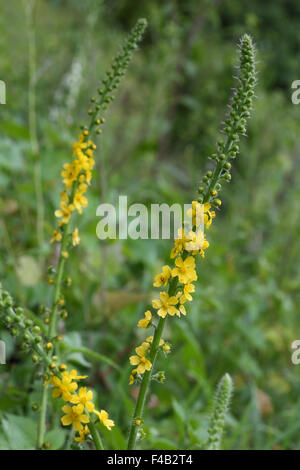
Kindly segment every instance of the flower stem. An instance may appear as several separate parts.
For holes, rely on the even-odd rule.
[[[139,393],[134,412],[130,430],[127,449],[131,450],[135,449],[136,441],[139,426],[136,421],[141,419],[143,414],[144,408],[147,392],[151,379],[152,371],[153,371],[156,358],[160,342],[163,332],[166,321],[166,317],[160,319],[156,328],[153,339],[150,352],[150,359],[152,366],[150,371],[145,371],[140,388]],[[168,293],[170,297],[175,293],[178,281],[177,278],[173,278],[170,284]]]
[[[88,427],[92,436],[93,440],[96,450],[104,450],[103,444],[99,434],[94,423],[90,421],[88,424]]]

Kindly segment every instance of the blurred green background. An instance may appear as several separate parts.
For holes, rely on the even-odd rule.
[[[87,122],[88,102],[127,33],[139,17],[147,17],[149,24],[148,32],[121,85],[99,141],[92,188],[89,193],[89,205],[78,222],[82,243],[69,259],[67,271],[74,281],[66,293],[69,318],[59,327],[65,338],[65,347],[61,349],[61,358],[90,376],[88,385],[98,393],[99,406],[107,408],[118,427],[103,437],[109,449],[124,448],[137,388],[128,387],[129,356],[145,333],[137,330],[136,324],[153,294],[152,278],[167,261],[172,243],[166,240],[121,240],[103,242],[96,238],[96,208],[102,202],[116,203],[119,195],[128,195],[129,203],[189,203],[194,197],[200,180],[209,165],[206,157],[213,151],[233,83],[232,68],[236,62],[236,45],[243,32],[251,33],[257,45],[259,77],[254,113],[238,159],[234,161],[231,184],[222,187],[222,208],[207,235],[211,245],[204,260],[199,263],[198,286],[187,319],[170,319],[164,337],[172,343],[174,349],[165,361],[162,357],[157,366],[167,372],[165,385],[153,384],[145,422],[146,439],[138,443],[141,448],[170,449],[200,448],[206,438],[209,412],[216,383],[226,371],[234,378],[235,390],[224,443],[225,449],[297,449],[300,445],[300,367],[291,364],[291,342],[299,337],[299,289],[300,285],[299,220],[300,175],[299,144],[300,107],[291,103],[291,82],[300,78],[300,3],[296,0],[275,0],[271,2],[231,0],[213,1],[204,0],[135,2],[127,0],[38,0],[32,23],[26,14],[26,2],[13,0],[0,5],[0,78],[7,84],[7,104],[0,107],[0,278],[19,303],[39,315],[39,305],[49,305],[52,290],[47,284],[47,267],[55,262],[57,253],[49,241],[55,223],[54,211],[59,202],[61,165],[71,159],[71,143],[77,137],[79,124]],[[0,368],[0,408],[1,412],[0,447],[31,448],[20,429],[34,435],[36,415],[30,407],[39,400],[40,382],[29,357],[21,355],[19,345],[0,329],[0,338],[7,343],[7,365]],[[60,410],[54,402],[48,424],[55,430],[49,438],[53,448],[62,446],[66,434],[59,426]],[[103,354],[119,366],[118,371],[98,358],[79,352],[84,347]],[[33,118],[36,99],[38,158],[34,150],[34,128],[28,125]],[[36,34],[36,59],[28,46]],[[30,69],[36,68],[36,82],[29,84]],[[42,225],[37,235],[37,211]]]

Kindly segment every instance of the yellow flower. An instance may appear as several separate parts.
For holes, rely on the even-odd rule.
[[[100,412],[96,410],[94,410],[94,412],[105,427],[109,430],[111,430],[112,427],[115,426],[114,421],[110,419],[108,414],[105,410],[101,410]]]
[[[137,347],[135,350],[137,355],[133,356],[131,356],[129,360],[130,360],[131,365],[138,366],[136,370],[138,374],[142,374],[147,370],[149,372],[152,366],[151,362],[146,358],[146,353],[149,348],[150,348],[150,344],[147,342],[143,342],[141,346]]]
[[[195,232],[191,231],[189,234],[189,241],[185,243],[185,250],[188,251],[192,252],[192,255],[197,255],[195,254],[200,253],[203,258],[204,256],[204,250],[208,248],[209,244],[209,243],[205,238],[203,231],[197,230],[199,231]]]
[[[56,242],[54,241],[60,242],[62,239],[62,235],[59,231],[55,230],[53,231],[53,235],[50,241],[52,243]]]
[[[64,169],[61,173],[62,179],[63,177],[63,182],[66,187],[66,189],[70,189],[75,181],[76,181],[79,174],[81,170],[80,166],[77,161],[73,161],[72,163],[65,163],[63,166]]]
[[[161,292],[160,295],[160,299],[156,299],[152,301],[153,308],[158,309],[158,310],[157,314],[163,318],[165,318],[167,314],[173,316],[177,313],[177,309],[173,306],[178,304],[178,299],[174,296],[169,297],[168,293],[166,292]]]
[[[63,400],[66,401],[70,401],[72,394],[76,390],[78,386],[76,382],[72,382],[73,379],[68,375],[63,375],[62,379],[58,378],[60,377],[54,376],[50,381],[50,383],[55,387],[52,392],[52,394],[53,398],[57,398],[61,396],[62,396]]]
[[[147,328],[152,319],[152,315],[149,309],[145,313],[145,318],[140,320],[139,321],[137,326],[143,328]]]
[[[131,385],[135,382],[135,378],[134,375],[136,375],[137,371],[137,369],[133,369],[129,378],[129,385]]]
[[[81,134],[78,136],[78,140],[80,141],[72,143],[73,151],[73,156],[75,156],[84,149],[88,148],[87,147],[87,143],[85,141],[84,143],[85,137],[83,134]]]
[[[184,285],[184,296],[185,296],[187,300],[191,301],[193,300],[191,295],[189,294],[195,292],[195,286],[193,284],[189,283],[188,283]]]
[[[197,227],[198,227],[203,220],[203,215],[205,208],[205,204],[204,206],[200,203],[197,201],[192,201],[192,208],[191,208],[187,211],[187,215],[192,218],[192,224]]]
[[[171,348],[169,344],[167,343],[166,342],[163,346],[163,351],[165,352],[169,352]]]
[[[178,231],[178,238],[175,238],[174,241],[174,247],[171,251],[171,258],[173,258],[182,252],[185,242],[189,240],[185,237],[185,233],[184,228],[180,228]]]
[[[62,255],[66,260],[69,256],[68,252],[64,251],[63,250]]]
[[[67,224],[69,222],[71,215],[71,214],[74,209],[74,205],[72,204],[69,205],[65,200],[61,200],[60,206],[61,208],[60,210],[56,210],[55,212],[55,216],[58,218],[62,218],[62,222],[63,224]]]
[[[73,246],[76,246],[80,244],[80,239],[79,235],[78,228],[75,228],[72,234],[72,242]]]
[[[207,229],[209,229],[210,226],[214,217],[216,216],[215,211],[210,211],[211,207],[212,206],[208,203],[205,203],[204,206],[204,222]]]
[[[179,281],[185,284],[190,282],[193,281],[197,280],[197,275],[195,269],[195,260],[193,256],[190,256],[184,260],[180,257],[175,260],[175,264],[176,266],[177,267],[172,270],[172,276],[174,277],[178,276]]]
[[[159,274],[155,276],[153,286],[155,287],[159,287],[163,285],[166,286],[171,275],[171,269],[168,265],[164,265],[162,269],[162,273]]]
[[[70,373],[66,371],[62,373],[63,377],[68,377],[72,379],[70,380],[79,380],[87,378],[89,376],[79,376],[78,377],[77,372],[74,368]]]
[[[153,340],[153,336],[150,336],[146,338],[146,342],[150,343],[151,344]],[[159,345],[160,346],[162,346],[164,343],[164,341],[165,340],[161,339]]]
[[[83,196],[83,192],[78,190],[75,194],[73,199],[73,203],[79,214],[82,214],[82,207],[87,207],[88,203],[87,197]]]
[[[62,407],[62,411],[67,414],[65,414],[61,419],[61,421],[64,426],[67,426],[72,424],[75,430],[79,432],[80,431],[81,431],[83,427],[81,423],[87,424],[90,421],[88,416],[82,412],[85,410],[82,404],[79,404],[75,406],[65,405]]]
[[[183,304],[188,300],[186,298],[181,292],[177,294],[179,298],[179,303],[178,307],[179,311],[180,312],[178,315],[180,318],[180,314],[181,312],[181,314],[186,315],[186,310]]]
[[[79,389],[78,396],[77,394],[73,395],[69,401],[74,404],[81,404],[85,407],[88,412],[92,412],[93,411],[95,406],[93,402],[92,403],[93,396],[93,392],[89,390],[88,392],[86,387],[82,387]]]
[[[85,425],[79,432],[79,436],[74,438],[75,441],[80,442],[84,442],[85,440],[85,436],[89,434],[89,429],[87,425]]]

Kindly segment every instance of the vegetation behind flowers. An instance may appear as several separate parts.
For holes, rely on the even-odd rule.
[[[206,235],[210,245],[205,259],[198,271],[195,292],[187,292],[194,300],[182,305],[188,313],[185,318],[169,318],[163,337],[162,355],[155,372],[159,380],[152,383],[146,411],[138,444],[142,448],[194,448],[205,444],[209,436],[211,401],[216,384],[226,371],[232,376],[235,390],[223,443],[224,448],[298,448],[299,381],[297,367],[290,364],[290,344],[297,337],[299,284],[298,236],[299,224],[297,205],[299,198],[298,142],[299,108],[290,103],[290,85],[297,77],[298,64],[295,53],[299,48],[297,36],[291,33],[296,17],[279,2],[268,8],[256,0],[242,7],[239,1],[226,1],[217,6],[209,2],[165,3],[164,7],[153,1],[133,7],[126,1],[112,7],[91,2],[40,1],[35,21],[37,134],[40,150],[44,203],[44,242],[39,244],[36,234],[37,210],[33,168],[36,158],[30,144],[28,126],[28,33],[22,5],[2,4],[2,50],[14,50],[14,62],[7,53],[0,56],[2,78],[7,83],[8,105],[1,107],[0,169],[1,211],[1,279],[5,289],[13,294],[16,305],[26,306],[26,313],[45,335],[49,326],[51,298],[45,282],[55,278],[51,270],[46,274],[47,266],[56,266],[60,242],[54,238],[54,211],[59,210],[61,200],[58,179],[63,164],[72,162],[68,150],[78,133],[78,122],[87,123],[87,101],[127,33],[138,17],[147,17],[151,26],[112,107],[106,117],[107,123],[96,149],[93,183],[81,198],[89,197],[81,218],[75,207],[66,255],[67,271],[62,281],[65,305],[58,306],[57,334],[65,339],[54,344],[61,363],[89,378],[71,382],[92,393],[96,411],[107,410],[116,424],[111,431],[101,424],[101,431],[107,448],[125,448],[138,387],[127,383],[133,367],[128,360],[139,343],[150,342],[151,333],[135,325],[145,325],[158,309],[150,311],[152,299],[160,299],[152,280],[170,261],[170,244],[164,240],[127,240],[100,242],[96,237],[96,207],[101,201],[116,202],[118,194],[128,194],[130,202],[185,202],[194,200],[201,176],[212,169],[206,157],[213,155],[216,132],[229,96],[237,40],[246,30],[255,37],[259,56],[259,98],[245,138],[241,142],[240,157],[234,161],[230,186],[222,183],[222,205]],[[7,366],[1,366],[1,447],[32,448],[35,444],[41,383],[32,364],[32,354],[20,353],[21,343],[10,337],[1,326],[0,337],[7,345]],[[63,399],[50,397],[45,445],[53,449],[65,446],[68,426],[61,426]],[[161,369],[165,370],[166,382],[161,386]],[[142,320],[140,312],[148,312]]]

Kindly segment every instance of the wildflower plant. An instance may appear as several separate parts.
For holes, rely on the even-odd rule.
[[[0,317],[13,336],[20,336],[22,341],[22,349],[26,352],[32,352],[32,361],[40,365],[43,372],[44,381],[40,406],[40,415],[38,428],[37,449],[44,446],[48,396],[48,387],[52,386],[52,398],[61,399],[66,403],[62,408],[63,415],[60,420],[63,426],[72,426],[76,432],[75,442],[85,442],[86,436],[91,435],[96,449],[103,449],[101,439],[95,425],[98,421],[109,430],[114,426],[114,422],[106,411],[96,409],[93,400],[93,392],[85,387],[79,387],[78,382],[87,378],[87,376],[80,376],[75,369],[68,372],[66,364],[61,364],[56,353],[58,342],[63,339],[57,332],[57,318],[59,313],[65,319],[67,315],[63,293],[63,285],[71,285],[71,278],[64,279],[65,264],[72,249],[80,244],[80,237],[78,228],[73,225],[72,219],[75,212],[81,215],[83,210],[88,204],[86,193],[91,183],[93,169],[95,164],[94,153],[97,147],[92,139],[93,135],[100,135],[105,122],[104,115],[110,104],[115,99],[114,93],[126,71],[133,54],[141,40],[147,24],[146,20],[140,19],[132,30],[120,51],[115,58],[110,69],[99,85],[97,98],[92,97],[89,111],[89,124],[81,126],[81,131],[77,141],[72,144],[73,153],[71,161],[64,164],[61,175],[64,188],[61,192],[60,207],[54,212],[57,219],[57,226],[53,231],[50,242],[60,244],[59,256],[57,267],[48,267],[48,283],[53,286],[53,296],[51,308],[41,308],[47,328],[42,328],[27,317],[23,309],[14,307],[14,302],[9,293],[0,287]]]
[[[33,320],[24,309],[15,306],[12,296],[0,286],[0,318],[12,335],[20,338],[22,350],[32,355],[32,360],[40,369],[43,382],[39,414],[37,449],[45,447],[45,434],[48,400],[48,391],[50,386],[53,399],[62,401],[61,425],[74,429],[76,445],[80,445],[88,439],[92,439],[95,449],[102,450],[103,446],[99,432],[99,423],[110,431],[116,425],[106,410],[96,408],[93,391],[88,389],[83,382],[88,376],[78,374],[76,369],[68,370],[67,366],[60,361],[58,343],[64,339],[57,332],[57,323],[59,314],[64,320],[67,316],[63,287],[71,284],[71,278],[65,278],[65,264],[73,249],[80,244],[80,232],[73,219],[76,212],[80,215],[88,204],[87,193],[92,180],[96,147],[93,134],[100,135],[105,122],[104,114],[114,97],[113,93],[117,88],[136,48],[141,40],[146,27],[146,20],[139,20],[99,86],[97,98],[91,98],[88,124],[82,126],[78,140],[72,144],[72,160],[64,164],[61,175],[63,185],[59,207],[55,212],[57,223],[49,242],[59,244],[59,255],[57,266],[48,268],[48,281],[53,290],[52,303],[48,308],[43,307],[44,323]],[[192,230],[184,224],[179,230],[170,254],[171,263],[162,267],[162,271],[155,276],[153,286],[159,291],[136,326],[143,330],[151,330],[129,359],[132,368],[129,379],[130,386],[136,383],[140,385],[129,434],[128,449],[135,449],[138,434],[143,435],[143,414],[148,391],[152,379],[161,383],[165,380],[164,370],[155,372],[155,362],[159,353],[167,356],[172,350],[172,345],[162,338],[167,318],[186,316],[196,288],[198,258],[204,258],[209,244],[204,231],[209,229],[221,205],[219,195],[222,183],[230,181],[231,160],[238,155],[240,136],[246,135],[246,125],[251,112],[256,81],[255,64],[255,50],[250,36],[244,34],[239,45],[239,62],[236,86],[229,104],[227,116],[221,128],[222,138],[217,144],[216,152],[209,157],[214,163],[213,168],[206,173],[198,190],[198,195],[187,212],[192,224]],[[208,448],[219,448],[232,387],[231,378],[226,375],[222,380],[217,391],[216,402],[209,431]]]
[[[222,125],[221,132],[224,137],[217,142],[216,152],[209,157],[215,164],[213,169],[208,171],[202,179],[202,183],[198,189],[198,199],[192,202],[192,207],[189,211],[194,230],[187,233],[184,226],[180,229],[174,245],[171,251],[170,258],[175,260],[175,267],[163,266],[161,273],[155,276],[153,286],[160,289],[159,295],[152,302],[152,309],[147,310],[143,319],[138,322],[138,328],[153,328],[154,332],[153,337],[149,338],[136,348],[136,355],[130,356],[130,364],[134,366],[129,379],[130,385],[140,381],[140,388],[131,425],[128,443],[128,449],[135,449],[138,432],[141,426],[147,393],[151,380],[156,377],[154,366],[159,351],[170,352],[170,346],[166,346],[162,336],[168,316],[185,316],[187,312],[185,305],[192,300],[192,294],[195,290],[195,281],[197,281],[196,264],[197,257],[205,258],[205,250],[210,246],[205,237],[204,230],[199,230],[202,221],[205,228],[209,229],[216,214],[221,205],[219,194],[222,182],[229,182],[231,178],[231,160],[236,158],[239,151],[239,144],[240,136],[246,135],[246,125],[251,112],[256,81],[255,60],[255,49],[250,36],[246,34],[241,38],[239,46],[239,62],[236,80],[237,84],[233,91],[225,121]]]

